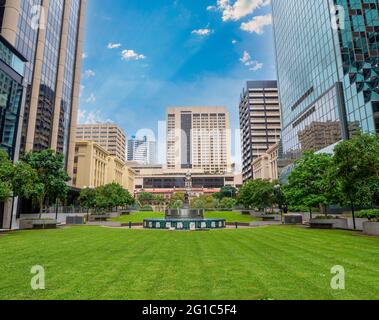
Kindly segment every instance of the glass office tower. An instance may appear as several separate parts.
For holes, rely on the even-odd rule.
[[[64,154],[68,173],[72,176],[74,158],[75,138],[81,67],[85,0],[0,0],[0,27],[1,33],[27,60],[25,71],[25,80],[27,84],[27,90],[21,137],[21,152],[33,150],[38,151],[50,148]]]
[[[297,159],[306,150],[318,151],[327,148],[360,130],[367,132],[379,132],[378,116],[379,112],[378,71],[378,33],[379,29],[378,0],[272,0],[278,80],[282,112],[282,156],[286,159]]]

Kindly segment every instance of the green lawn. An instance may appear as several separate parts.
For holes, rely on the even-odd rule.
[[[164,218],[164,214],[163,213],[155,212],[134,212],[129,215],[119,216],[121,217],[111,219],[110,221],[122,223],[130,223],[128,222],[137,223],[141,223],[146,219],[159,219]]]
[[[235,222],[246,223],[256,221],[258,220],[253,217],[248,215],[243,215],[238,212],[206,212],[205,218],[215,218],[224,219],[228,222]],[[125,223],[131,222],[136,223],[142,223],[144,219],[152,218],[157,219],[164,218],[164,214],[156,212],[135,212],[130,215],[121,216],[110,220],[114,222]]]
[[[228,222],[232,222],[247,223],[259,220],[249,215],[243,215],[239,212],[206,212],[205,217],[209,219],[214,218],[225,219],[227,223]]]
[[[0,300],[5,299],[379,299],[379,238],[372,238],[345,231],[321,231],[292,227],[275,226],[262,228],[200,232],[180,232],[115,229],[96,227],[74,227],[57,230],[35,231],[23,231],[0,236]],[[346,271],[346,291],[334,291],[330,289],[331,268],[336,265],[343,265]],[[35,265],[44,266],[46,273],[46,291],[34,291],[30,290],[31,268]]]

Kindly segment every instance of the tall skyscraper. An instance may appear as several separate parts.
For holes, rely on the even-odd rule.
[[[167,165],[168,169],[202,169],[207,173],[215,174],[229,172],[231,171],[231,139],[229,114],[225,107],[176,107],[167,109]]]
[[[297,159],[306,149],[317,150],[329,147],[340,140],[345,139],[358,130],[366,132],[379,132],[379,43],[379,10],[378,0],[363,1],[343,0],[325,0],[309,1],[301,0],[272,0],[273,16],[279,89],[282,112],[282,156],[286,159]],[[316,135],[315,130],[324,132]]]
[[[252,165],[255,160],[267,152],[268,149],[277,143],[280,139],[281,128],[280,121],[280,110],[277,85],[277,81],[249,81],[241,96],[241,100],[239,108],[240,116],[240,127],[242,136],[243,180],[245,181],[254,178]]]
[[[0,21],[1,35],[21,53],[27,60],[25,68],[26,94],[23,117],[23,123],[21,135],[21,151],[40,150],[50,148],[64,154],[68,173],[72,176],[75,148],[75,131],[77,120],[77,115],[81,69],[85,0],[73,0],[69,1],[59,0],[2,0],[0,4]]]
[[[127,161],[134,161],[146,165],[153,165],[157,164],[157,152],[156,141],[149,141],[147,137],[139,139],[133,135],[132,138],[128,140],[127,145]]]
[[[115,124],[109,123],[102,124],[78,124],[76,132],[76,141],[90,141],[95,142],[103,148],[113,156],[117,157],[121,161],[125,162],[126,154],[126,136],[124,130]]]

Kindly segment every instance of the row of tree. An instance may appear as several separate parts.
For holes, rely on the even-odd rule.
[[[93,209],[100,210],[96,212],[101,214],[101,211],[106,210],[112,211],[115,208],[121,207],[125,207],[135,204],[135,199],[131,195],[128,190],[125,189],[120,185],[116,183],[106,185],[95,188],[86,188],[81,190],[80,195],[78,200],[81,206],[88,209],[88,210]]]
[[[318,154],[310,152],[306,153],[297,163],[289,178],[288,184],[283,187],[284,194],[287,202],[294,205],[302,205],[310,208],[319,207],[323,209],[326,205],[337,204],[343,206],[350,206],[354,215],[356,206],[363,207],[369,207],[379,203],[379,136],[372,134],[361,134],[354,137],[350,140],[343,141],[335,147],[333,155],[324,154],[322,153]]]
[[[295,164],[286,184],[280,186],[278,182],[272,182],[261,180],[247,181],[238,192],[238,203],[247,208],[261,209],[270,208],[277,204],[285,204],[291,206],[308,208],[311,213],[313,208],[318,208],[327,214],[326,207],[330,205],[350,206],[354,216],[355,207],[371,207],[379,202],[379,136],[372,134],[360,134],[335,146],[333,155],[322,153],[307,152]]]
[[[65,199],[69,190],[67,183],[70,179],[66,172],[63,155],[58,154],[51,150],[47,150],[40,152],[30,152],[21,157],[21,159],[15,163],[10,160],[7,153],[0,150],[0,201],[4,202],[12,197],[20,197],[24,199],[32,200],[38,204],[41,211],[47,206],[60,200]]]

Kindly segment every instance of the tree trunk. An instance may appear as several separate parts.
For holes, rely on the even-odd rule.
[[[313,218],[313,217],[312,214],[313,216],[312,209],[313,208],[309,208],[310,212],[310,220],[314,219]]]
[[[355,208],[353,200],[351,203],[352,214],[353,220],[353,225],[355,231],[356,229],[356,225],[355,212]]]

